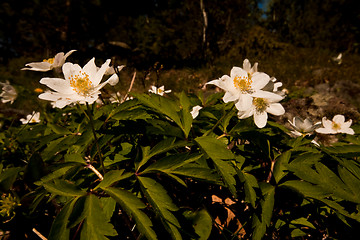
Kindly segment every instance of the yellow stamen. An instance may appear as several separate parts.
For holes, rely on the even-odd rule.
[[[79,72],[81,73],[77,75],[71,75],[70,78],[70,85],[78,94],[83,95],[88,95],[92,88],[92,83],[89,78],[89,75],[83,72]]]
[[[252,80],[249,74],[247,75],[249,76],[236,76],[233,81],[234,82],[234,86],[242,92],[244,93],[249,92],[253,91],[252,90],[251,88]]]
[[[44,59],[43,62],[49,62],[47,63],[53,64],[54,62],[54,58],[50,58],[48,59]]]
[[[341,126],[338,124],[334,122],[332,122],[332,129],[336,131],[337,131],[341,129]]]
[[[268,101],[266,99],[262,98],[254,98],[253,100],[253,104],[255,107],[257,112],[264,112],[267,108],[269,105]]]

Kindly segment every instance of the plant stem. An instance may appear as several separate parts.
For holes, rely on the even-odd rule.
[[[221,121],[231,113],[232,113],[232,111],[235,106],[236,105],[233,105],[230,110],[219,119],[212,128],[205,133],[204,134],[203,136],[208,136],[211,132],[215,130],[215,129],[221,122]]]
[[[105,174],[105,169],[99,144],[95,129],[94,125],[94,121],[92,115],[91,108],[90,110],[90,106],[86,101],[87,109],[88,113],[86,115],[88,118],[90,122],[91,128],[95,139],[95,143],[97,148],[97,151],[99,158],[103,173]]]

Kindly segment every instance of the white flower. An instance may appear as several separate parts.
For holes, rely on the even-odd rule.
[[[333,121],[329,120],[325,117],[322,118],[322,123],[323,127],[315,130],[316,132],[324,134],[331,134],[344,133],[353,135],[355,133],[353,129],[350,128],[352,122],[351,118],[349,121],[345,122],[345,117],[342,115],[335,115],[332,120]]]
[[[241,119],[247,118],[253,116],[255,123],[257,127],[262,128],[266,125],[268,117],[268,113],[278,116],[284,114],[285,110],[282,105],[278,102],[284,98],[279,95],[274,93],[262,91],[253,95],[251,106],[247,110],[238,112],[238,117]]]
[[[198,116],[199,112],[202,108],[202,107],[198,105],[193,107],[191,112],[190,112],[194,120],[197,116]]]
[[[262,94],[264,91],[260,89],[265,87],[268,83],[270,81],[270,77],[266,74],[262,72],[257,72],[257,65],[255,64],[251,69],[247,59],[245,59],[243,64],[245,69],[238,67],[233,67],[230,73],[230,76],[226,75],[223,76],[219,79],[210,81],[206,84],[213,84],[222,89],[226,91],[223,99],[225,103],[232,101],[234,101],[236,108],[240,111],[246,111],[251,107],[253,99],[253,95],[256,93]]]
[[[164,86],[162,86],[158,88],[155,86],[151,86],[151,89],[149,89],[149,92],[163,96],[165,92],[166,93],[170,93],[172,91],[170,90],[164,90]]]
[[[55,91],[48,91],[39,95],[40,99],[51,101],[54,107],[62,108],[69,104],[78,103],[83,104],[87,103],[92,104],[97,100],[100,93],[100,89],[104,87],[108,83],[112,85],[118,84],[118,76],[114,74],[104,82],[100,84],[105,72],[109,66],[111,60],[109,59],[103,64],[99,70],[96,67],[94,58],[93,58],[82,68],[77,64],[73,64],[68,62],[63,65],[62,69],[65,79],[57,78],[43,78],[39,81]]]
[[[2,86],[2,91],[0,95],[2,103],[5,103],[10,102],[12,104],[15,100],[17,97],[17,92],[13,86],[12,87],[7,79],[5,83],[0,82],[0,86]]]
[[[26,119],[22,118],[19,120],[23,123],[21,124],[35,123],[39,123],[40,121],[40,112],[37,112],[33,111],[32,114],[27,115],[26,118]]]
[[[117,72],[119,72],[126,66],[124,65],[120,65],[122,66],[118,66],[114,68],[114,66],[112,66],[108,67],[105,73],[105,75],[112,75]]]
[[[308,118],[307,117],[304,121],[302,118],[298,117],[294,117],[292,123],[289,119],[289,122],[294,130],[290,132],[292,133],[291,134],[297,137],[302,136],[310,135],[316,128],[320,127],[320,122],[315,124]]]
[[[66,58],[70,56],[75,50],[71,50],[65,54],[62,52],[56,54],[54,58],[45,59],[41,62],[34,62],[26,64],[24,65],[28,67],[27,68],[23,68],[20,70],[28,70],[45,72],[53,69],[62,67],[65,62]]]

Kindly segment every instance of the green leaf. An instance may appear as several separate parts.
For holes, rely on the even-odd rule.
[[[185,141],[181,141],[175,142],[176,140],[177,139],[172,137],[170,138],[165,139],[157,144],[156,144],[149,152],[147,148],[143,148],[143,153],[142,160],[138,163],[136,168],[138,170],[152,157],[158,154],[164,153],[169,151],[175,148],[179,147],[183,147],[189,144]]]
[[[12,168],[7,168],[0,172],[0,185],[3,191],[7,191],[11,188],[17,177],[19,173],[19,172],[23,170],[23,168],[19,167],[10,167]]]
[[[176,217],[172,213],[173,211],[177,211],[178,207],[173,203],[171,198],[168,195],[166,191],[161,184],[150,178],[146,177],[137,177],[142,187],[144,194],[155,210],[161,217],[163,223],[168,232],[171,234],[172,238],[177,240],[182,238],[179,230],[181,227]]]
[[[181,114],[181,120],[182,126],[185,136],[185,138],[187,138],[193,121],[193,118],[190,112],[190,101],[189,99],[184,92],[181,92],[178,97],[179,97],[180,101],[180,104],[182,108],[180,112]]]
[[[51,129],[54,133],[59,134],[65,135],[67,134],[71,134],[73,133],[66,128],[55,124],[48,123],[47,126],[51,128]]]
[[[104,179],[97,185],[95,189],[100,188],[104,188],[108,187],[114,183],[121,180],[128,178],[134,175],[134,174],[130,172],[126,172],[124,175],[124,169],[120,170],[112,170],[108,172],[104,175]]]
[[[108,240],[107,236],[116,236],[117,234],[113,226],[110,222],[110,218],[107,218],[104,212],[100,199],[94,195],[91,194],[86,197],[86,199],[84,207],[85,217],[83,225],[81,231],[80,240],[86,240],[90,239],[97,240]]]
[[[157,238],[156,234],[152,228],[152,223],[150,219],[141,209],[143,209],[146,207],[143,202],[131,193],[125,190],[109,187],[104,189],[106,193],[110,195],[127,213],[130,216],[135,220],[137,227],[141,233],[145,235],[148,239],[152,240]]]
[[[259,188],[258,182],[254,176],[248,173],[243,172],[239,170],[237,172],[241,182],[244,182],[245,197],[245,201],[249,202],[254,208],[256,207],[255,203],[256,199],[256,193],[254,189],[255,188]]]
[[[183,214],[187,220],[191,222],[196,234],[198,235],[197,240],[208,240],[212,230],[212,219],[210,215],[205,209],[202,209],[195,212],[191,211],[185,211]]]
[[[43,183],[44,188],[51,193],[56,195],[65,196],[75,197],[76,196],[81,196],[86,195],[86,191],[84,191],[78,188],[77,186],[70,182],[62,179],[54,179],[54,181],[53,182],[49,182]]]
[[[180,110],[180,106],[177,104],[172,100],[156,94],[147,95],[143,94],[132,93],[140,102],[149,107],[155,112],[157,112],[165,115],[174,121],[184,132],[185,134],[184,128],[179,115],[178,113]]]
[[[60,212],[56,217],[51,227],[48,239],[51,240],[66,240],[70,239],[70,228],[67,227],[69,220],[70,215],[76,202],[79,198],[80,197],[76,197],[71,200],[67,202]]]
[[[307,220],[306,218],[302,217],[303,218],[299,218],[291,221],[290,223],[294,225],[300,225],[308,227],[314,229],[316,229],[314,225]]]
[[[49,174],[41,178],[40,181],[35,182],[35,184],[40,186],[42,184],[48,182],[52,180],[60,177],[64,175],[71,169],[75,167],[77,167],[77,165],[70,164],[72,165],[68,165],[62,166],[58,169],[54,170]]]
[[[235,159],[234,154],[229,150],[228,150],[226,145],[217,139],[209,136],[202,136],[204,137],[199,137],[194,140],[200,145],[200,146],[203,151],[212,159],[215,166],[218,171],[222,177],[224,182],[234,196],[236,196],[236,187],[235,189],[236,181],[234,177],[236,173],[234,166],[230,162],[225,160],[231,160]]]
[[[291,151],[287,151],[283,153],[276,159],[276,160],[273,171],[273,175],[277,184],[281,180],[287,174],[286,169],[287,171],[287,166],[291,156]]]
[[[326,149],[327,152],[335,154],[355,154],[355,156],[359,156],[360,150],[360,145],[351,144],[348,144],[344,145],[328,147]]]
[[[137,108],[135,109],[123,111],[118,112],[112,116],[112,119],[119,120],[131,120],[133,121],[141,119],[144,120],[151,119],[152,117],[145,109]]]
[[[261,201],[260,200],[261,212],[258,214],[254,214],[253,218],[253,222],[252,225],[254,229],[252,239],[257,240],[261,240],[264,235],[266,231],[266,228],[271,225],[270,224],[271,219],[274,205],[274,201],[275,187],[269,184],[263,184],[259,185],[262,191],[263,197]]]

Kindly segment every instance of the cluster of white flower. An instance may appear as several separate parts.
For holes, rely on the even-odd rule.
[[[76,50],[72,50],[65,54],[63,52],[59,53],[53,58],[40,62],[34,62],[25,65],[31,68],[24,68],[21,70],[26,70],[39,71],[43,72],[62,67],[64,78],[41,78],[40,83],[45,85],[55,91],[47,91],[39,95],[39,99],[47,100],[52,102],[53,107],[62,108],[68,105],[76,103],[83,104],[87,103],[92,104],[97,100],[100,93],[100,89],[104,87],[108,83],[113,86],[117,84],[119,80],[114,68],[109,66],[111,60],[109,58],[99,69],[95,64],[95,58],[93,58],[82,68],[77,64],[70,63],[65,61],[68,56]],[[101,83],[103,76],[108,73],[113,74],[106,81]],[[116,69],[119,71],[124,67],[122,65]]]
[[[44,84],[55,91],[47,91],[39,95],[40,99],[51,101],[53,106],[60,108],[76,103],[83,104],[87,103],[91,104],[98,100],[100,89],[104,87],[108,83],[113,86],[117,84],[119,80],[117,72],[121,71],[124,66],[119,66],[115,68],[110,66],[110,58],[100,68],[95,65],[95,59],[93,58],[82,68],[77,64],[73,64],[65,61],[67,57],[76,50],[72,50],[65,54],[63,52],[59,53],[53,58],[39,62],[34,62],[25,65],[29,68],[24,68],[21,70],[29,70],[45,72],[54,69],[62,68],[64,79],[60,78],[41,78],[40,83]],[[258,63],[257,62],[252,67],[248,59],[244,59],[242,68],[234,66],[231,70],[230,76],[225,75],[220,78],[206,83],[217,86],[225,91],[223,98],[224,103],[234,102],[235,106],[238,111],[238,119],[244,119],[253,116],[254,122],[257,127],[262,128],[266,126],[268,118],[268,114],[279,116],[285,114],[285,109],[279,102],[284,99],[286,91],[278,89],[282,86],[282,83],[265,73],[257,70]],[[315,131],[322,134],[334,134],[339,133],[354,134],[354,130],[350,128],[352,120],[345,122],[345,117],[342,115],[336,115],[331,122],[325,116],[320,123],[313,124],[311,120],[307,118],[304,120],[295,116],[290,124],[294,130],[290,134],[295,137],[311,135]],[[13,102],[17,95],[15,89],[8,83],[1,83],[3,92],[0,96],[3,102]],[[165,90],[164,86],[159,87],[151,86],[148,92],[162,96],[166,93],[170,93],[172,90]],[[22,123],[39,122],[39,113],[34,113],[26,118],[28,119],[21,119]],[[193,119],[198,116],[201,106],[194,106],[191,112]],[[114,93],[110,99],[112,103],[119,102],[120,97],[120,93]],[[101,83],[104,75],[112,75],[107,80]]]
[[[225,103],[233,101],[235,102],[235,106],[238,110],[238,117],[241,119],[247,118],[252,116],[257,127],[262,128],[266,125],[268,117],[268,113],[278,116],[284,114],[285,110],[279,102],[284,98],[283,94],[279,93],[278,88],[283,84],[277,83],[275,78],[271,78],[265,73],[257,71],[257,64],[256,62],[252,68],[248,59],[245,59],[243,63],[243,68],[237,67],[233,67],[230,73],[230,76],[226,75],[223,76],[219,79],[210,81],[206,84],[212,84],[226,91],[223,99]]]
[[[238,67],[233,67],[230,73],[230,76],[226,75],[223,76],[219,79],[210,81],[206,84],[212,84],[224,90],[225,92],[223,99],[225,103],[230,102],[234,102],[238,112],[238,118],[243,119],[253,116],[255,125],[260,128],[265,127],[268,117],[268,113],[279,116],[285,113],[285,110],[279,102],[285,97],[285,91],[279,91],[278,88],[282,86],[282,82],[276,82],[277,79],[257,70],[258,63],[255,63],[252,68],[248,59],[245,59],[242,68]],[[323,134],[334,134],[339,133],[354,134],[354,130],[350,128],[352,120],[345,122],[345,117],[342,115],[335,115],[332,121],[328,120],[324,117],[320,123],[313,124],[311,120],[307,118],[304,120],[298,117],[294,117],[292,122],[289,121],[294,130],[290,132],[294,137],[310,135],[314,131]]]

